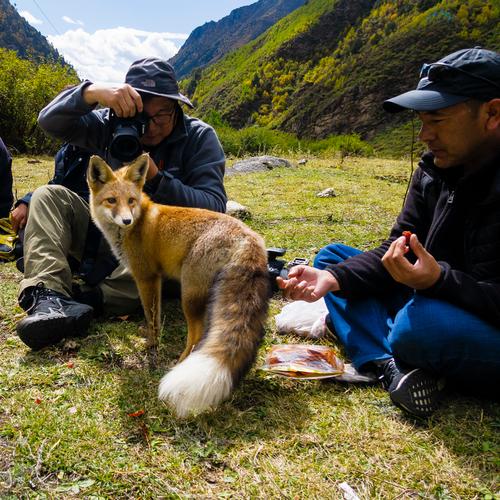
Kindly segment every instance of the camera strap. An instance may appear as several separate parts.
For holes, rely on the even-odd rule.
[[[117,268],[119,264],[117,260],[111,252],[105,254],[97,255],[102,241],[102,234],[95,224],[91,221],[89,221],[86,240],[78,274],[85,283],[90,286],[96,286],[100,283],[107,277]]]

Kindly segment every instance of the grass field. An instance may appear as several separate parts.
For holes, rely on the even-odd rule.
[[[15,336],[15,324],[24,314],[17,304],[17,288],[21,276],[11,263],[0,267],[0,498],[344,498],[340,485],[346,481],[361,498],[437,498],[499,498],[500,404],[450,394],[443,409],[427,422],[415,422],[390,404],[387,394],[379,386],[361,387],[314,381],[296,381],[274,378],[254,368],[228,402],[215,411],[183,421],[175,420],[169,409],[156,400],[158,381],[183,350],[186,327],[176,301],[165,304],[163,339],[155,362],[150,361],[138,332],[141,318],[118,318],[93,324],[90,336],[33,353]],[[267,245],[288,247],[287,257],[313,257],[316,250],[335,240],[366,249],[383,240],[401,206],[410,169],[407,163],[389,160],[352,158],[310,159],[305,166],[227,178],[229,197],[247,206],[254,216],[247,223],[264,236]],[[14,160],[15,185],[18,196],[48,181],[52,173],[52,160],[41,158],[35,164],[20,156]],[[285,302],[277,296],[272,301],[266,335],[256,366],[261,365],[266,351],[273,343],[304,341],[276,334],[273,318]],[[316,193],[331,186],[338,196],[318,199]],[[144,415],[129,416],[142,409]]]

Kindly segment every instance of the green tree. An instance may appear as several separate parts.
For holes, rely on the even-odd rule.
[[[36,63],[31,61],[18,58],[16,52],[0,48],[0,135],[9,147],[20,152],[54,152],[57,144],[40,130],[37,124],[37,117],[40,110],[66,86],[78,83],[78,78],[75,72],[62,64],[54,62]]]

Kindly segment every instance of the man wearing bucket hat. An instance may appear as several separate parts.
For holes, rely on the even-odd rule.
[[[49,134],[72,145],[79,159],[62,173],[62,182],[38,188],[26,202],[30,207],[24,239],[24,277],[20,286],[19,304],[29,314],[16,325],[19,336],[30,348],[37,349],[56,343],[65,337],[85,335],[92,317],[98,313],[125,314],[141,306],[137,290],[128,271],[116,261],[90,220],[88,204],[88,189],[84,181],[89,154],[99,154],[115,169],[144,151],[151,155],[145,190],[157,203],[204,208],[224,213],[227,199],[223,184],[225,157],[214,129],[202,121],[184,114],[181,104],[193,107],[188,98],[181,94],[172,66],[159,58],[146,58],[133,62],[126,75],[124,85],[101,85],[86,81],[62,92],[39,113],[39,124]],[[73,278],[76,267],[85,281],[75,289]],[[132,152],[129,146],[138,143],[139,149]],[[112,143],[118,137],[121,141],[125,135],[126,142]]]
[[[376,249],[364,252],[339,244],[328,245],[318,253],[314,267],[297,266],[290,271],[289,280],[279,280],[284,293],[292,299],[314,301],[324,296],[329,312],[321,328],[332,332],[344,346],[357,369],[376,372],[395,404],[414,416],[426,417],[432,414],[441,398],[444,381],[470,387],[474,392],[487,391],[500,379],[500,54],[480,48],[458,50],[434,63],[423,66],[417,88],[385,101],[383,105],[388,112],[415,110],[422,123],[419,138],[428,148],[412,178],[404,206],[387,240]]]

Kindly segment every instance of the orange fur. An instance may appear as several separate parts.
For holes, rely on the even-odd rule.
[[[202,209],[167,206],[153,203],[142,191],[148,164],[147,155],[143,155],[129,166],[113,172],[102,159],[93,156],[89,165],[88,180],[91,191],[90,205],[92,217],[107,239],[117,257],[127,264],[137,284],[146,318],[148,346],[156,346],[160,337],[161,291],[162,279],[167,277],[180,281],[182,291],[182,305],[188,328],[187,344],[180,361],[193,356],[184,369],[180,365],[165,377],[160,388],[160,397],[171,402],[180,415],[203,410],[218,403],[228,395],[253,362],[260,341],[267,312],[268,294],[267,258],[263,239],[238,220],[226,215]],[[202,379],[206,394],[198,394],[185,380],[195,368],[190,367],[196,361],[203,366],[204,374],[193,375],[193,384]]]

